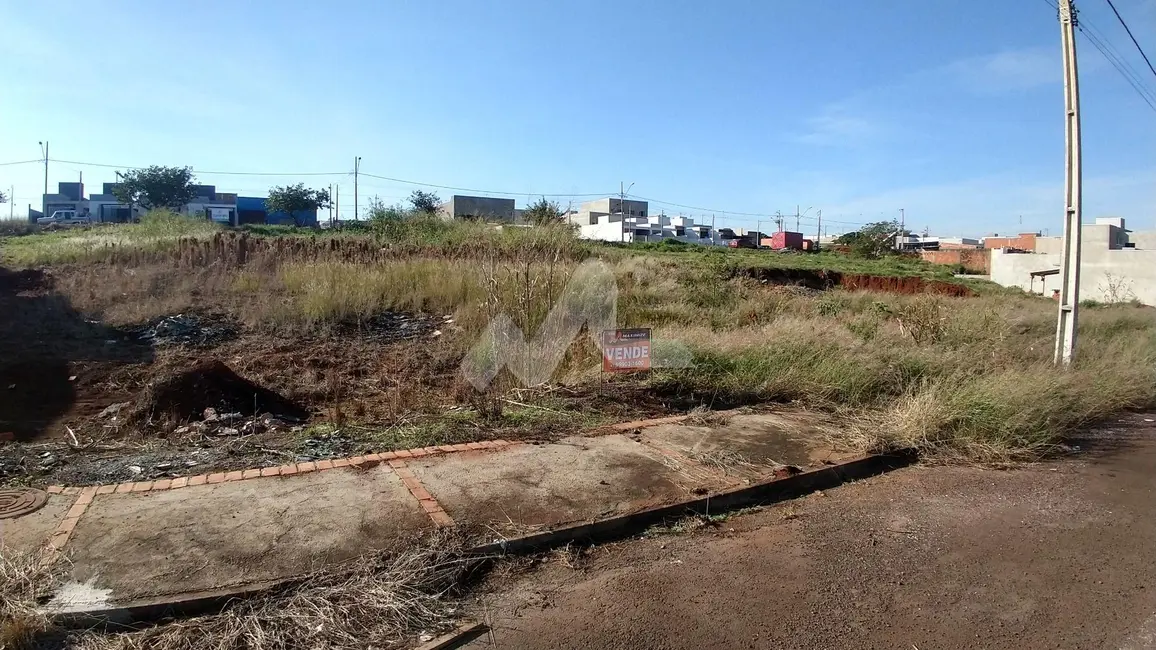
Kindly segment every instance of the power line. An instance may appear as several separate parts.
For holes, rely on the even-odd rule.
[[[194,173],[208,175],[266,176],[329,176],[348,175],[350,172],[304,172],[288,173],[219,171],[203,171],[193,168]],[[141,170],[147,168],[138,166],[118,165],[53,159],[49,159],[50,162],[96,167],[120,169]],[[42,159],[31,162],[42,162]]]
[[[26,164],[33,163],[43,163],[43,157],[38,159],[29,160],[21,161],[16,161],[0,163],[0,166],[6,166]]]
[[[1112,65],[1125,79],[1129,84],[1140,96],[1149,107],[1156,111],[1156,92],[1149,90],[1136,78],[1125,70],[1119,59],[1113,57],[1099,38],[1095,36],[1089,31],[1078,25],[1079,31],[1086,36],[1092,44]]]
[[[1103,34],[1087,18],[1082,18],[1075,26],[1105,58],[1140,96],[1149,107],[1156,111],[1156,92],[1149,89],[1144,81],[1136,71]],[[1053,0],[1042,0],[1053,10],[1059,11],[1057,3]]]
[[[361,172],[360,175],[372,178],[411,185],[458,191],[475,192],[486,194],[498,194],[516,196],[577,197],[607,196],[614,193],[601,192],[597,193],[548,193],[521,191],[515,192],[448,186],[389,177]]]
[[[1148,66],[1155,78],[1156,76],[1156,69],[1146,55],[1133,35],[1131,31],[1111,0],[1105,0],[1121,24]]]

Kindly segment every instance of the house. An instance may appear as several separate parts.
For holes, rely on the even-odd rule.
[[[440,206],[438,212],[445,220],[464,219],[473,219],[489,221],[515,222],[517,215],[514,199],[458,195],[454,195]]]
[[[295,225],[299,226],[312,227],[318,227],[318,217],[316,209],[304,211],[299,211],[292,215],[280,211],[269,213],[266,208],[266,197],[236,197],[236,225],[249,224]]]
[[[1124,218],[1102,217],[1081,226],[1080,300],[1088,299],[1104,302],[1119,302],[1135,300],[1147,305],[1156,305],[1156,232],[1133,232],[1126,229]],[[1034,241],[1034,253],[1015,248],[997,248],[990,251],[990,277],[993,282],[1010,287],[1017,287],[1042,295],[1051,295],[1062,280],[1057,272],[1061,264],[1063,241],[1061,237],[1036,237]]]
[[[728,239],[735,239],[733,232],[729,238],[709,225],[696,223],[692,217],[659,215],[650,214],[647,201],[625,199],[610,197],[582,203],[576,211],[569,212],[565,217],[566,221],[576,227],[580,238],[613,242],[660,242],[666,240],[675,240],[687,243],[725,246]]]

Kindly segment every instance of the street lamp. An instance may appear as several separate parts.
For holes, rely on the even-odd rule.
[[[42,216],[47,216],[48,174],[48,155],[49,151],[48,146],[48,141],[38,141],[42,151],[42,155],[44,162],[44,188],[42,198]]]

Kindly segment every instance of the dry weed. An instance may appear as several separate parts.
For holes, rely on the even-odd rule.
[[[397,647],[418,631],[436,632],[452,627],[457,605],[454,600],[461,582],[479,565],[480,559],[463,557],[460,539],[446,535],[438,535],[400,553],[365,556],[347,565],[316,573],[297,586],[272,595],[235,602],[220,614],[195,618],[130,633],[85,633],[72,641],[76,650],[199,650],[203,648],[262,650],[297,648],[351,649]]]
[[[47,629],[48,619],[38,608],[39,599],[48,595],[58,582],[60,565],[54,563],[57,558],[55,552],[43,550],[28,552],[0,545],[0,650],[17,649],[29,646],[36,635]]]

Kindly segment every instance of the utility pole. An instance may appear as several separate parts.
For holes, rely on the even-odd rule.
[[[801,206],[797,205],[796,214],[796,232],[800,232],[800,207]]]
[[[333,201],[329,201],[329,221],[331,228],[334,221],[334,205]],[[334,194],[334,187],[331,183],[329,187],[331,198]]]
[[[338,184],[335,188],[335,200],[334,200],[337,219],[340,222],[339,199],[339,195],[340,185]]]
[[[815,247],[816,251],[821,249],[822,226],[821,221],[821,214],[822,212],[820,208],[817,213],[817,229],[816,234]]]
[[[776,211],[776,221],[779,233],[783,231],[783,219],[781,211]]]
[[[48,182],[48,166],[49,158],[48,141],[41,142],[44,159],[44,187],[42,199],[42,216],[46,216],[47,206]]]
[[[358,201],[358,181],[359,165],[361,157],[356,155],[355,159],[354,176],[354,199],[355,203],[354,208],[355,208],[354,212],[355,220],[359,220]]]
[[[901,220],[901,231],[905,231],[905,210],[904,208],[900,208]]]
[[[713,246],[716,242],[716,230],[715,226],[716,216],[712,213],[711,237],[711,242]]]
[[[762,237],[761,228],[761,221],[756,221],[756,249],[761,249],[761,241]]]
[[[14,195],[14,186],[10,186],[10,191],[8,197],[10,208],[10,213],[9,217],[11,221],[13,217]]]
[[[1070,365],[1075,353],[1079,296],[1079,281],[1081,248],[1082,178],[1078,75],[1075,36],[1075,29],[1078,24],[1076,11],[1071,0],[1059,0],[1059,13],[1064,71],[1066,168],[1065,191],[1065,213],[1061,265],[1061,282],[1054,359],[1056,365]]]

